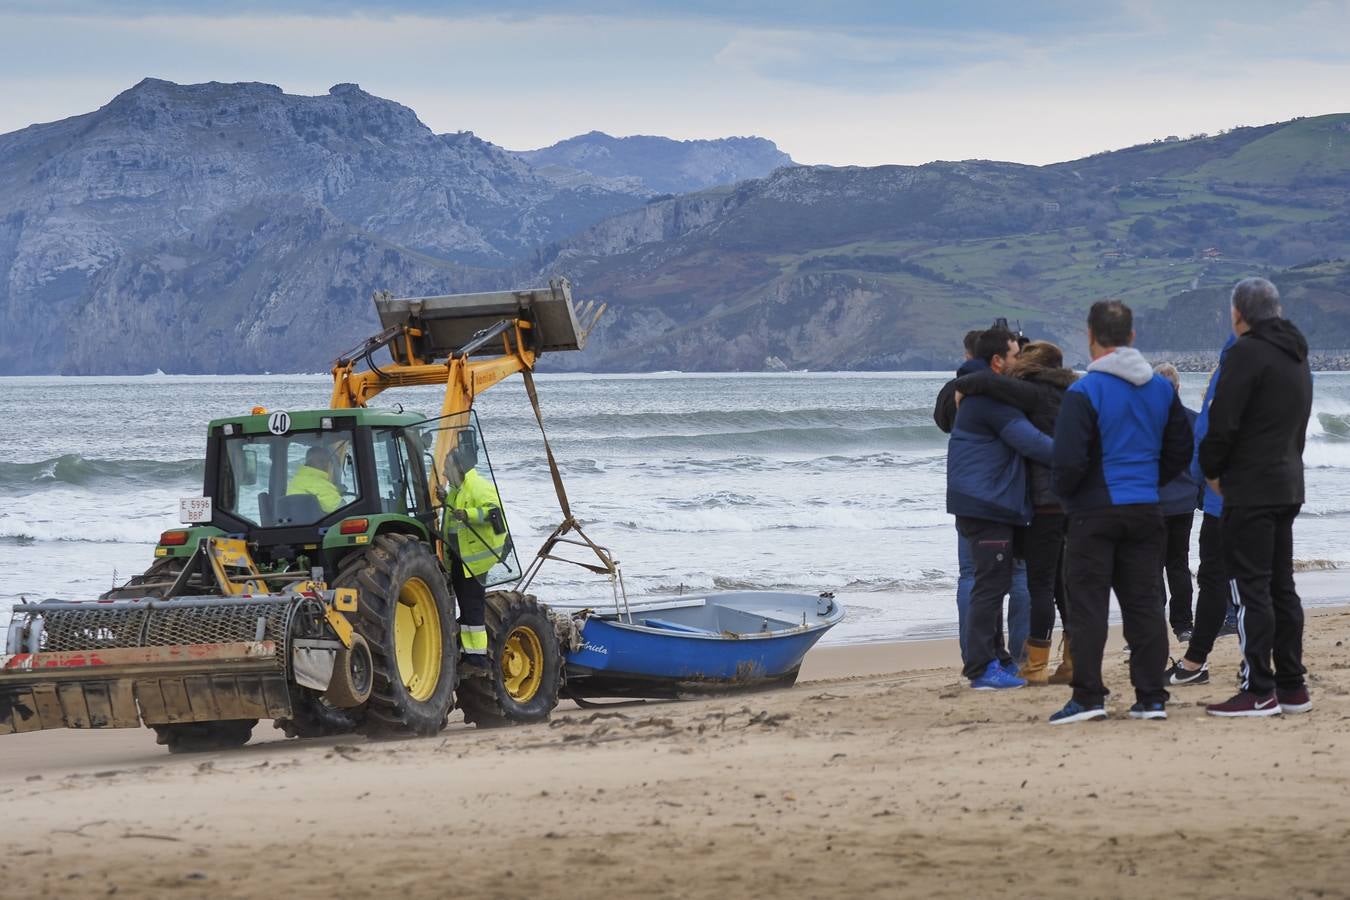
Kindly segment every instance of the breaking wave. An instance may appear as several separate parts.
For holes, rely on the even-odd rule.
[[[104,482],[126,482],[158,486],[168,483],[202,479],[204,462],[200,459],[164,460],[88,458],[79,454],[66,454],[55,458],[33,462],[0,462],[0,490],[30,490],[36,487],[63,485],[89,486]]]

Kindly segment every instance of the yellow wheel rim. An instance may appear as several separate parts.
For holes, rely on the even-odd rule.
[[[401,588],[395,612],[394,633],[395,654],[400,678],[412,699],[419,702],[429,699],[438,685],[442,661],[442,636],[437,606],[433,592],[423,580],[415,577],[407,580]]]
[[[525,626],[518,626],[507,636],[500,661],[504,685],[508,694],[516,703],[528,703],[537,693],[543,680],[544,658],[541,641],[533,629]]]

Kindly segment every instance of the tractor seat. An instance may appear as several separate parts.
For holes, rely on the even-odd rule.
[[[290,494],[276,498],[274,526],[310,525],[322,518],[323,514],[318,498],[311,494]]]

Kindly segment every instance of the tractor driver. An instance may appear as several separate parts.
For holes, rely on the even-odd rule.
[[[456,448],[450,455],[450,489],[446,496],[444,524],[447,545],[452,548],[453,558],[449,567],[452,587],[459,606],[460,642],[467,661],[475,665],[486,665],[488,642],[484,619],[485,607],[484,576],[505,557],[508,535],[498,493],[492,481],[476,471],[477,455],[476,432],[466,429],[460,432]],[[457,540],[449,540],[452,533]]]
[[[332,512],[342,505],[342,495],[333,482],[330,474],[333,462],[331,454],[322,446],[316,444],[307,451],[304,464],[298,468],[287,486],[287,495],[311,494],[316,498],[322,511],[326,514]]]

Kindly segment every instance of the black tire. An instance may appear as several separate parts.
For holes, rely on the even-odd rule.
[[[152,726],[157,736],[157,743],[166,746],[171,754],[193,753],[235,749],[247,743],[258,720],[254,719],[157,725]]]
[[[498,727],[547,721],[557,704],[562,682],[562,654],[552,621],[533,595],[502,591],[487,593],[485,607],[485,622],[488,634],[489,651],[487,672],[464,678],[460,685],[458,702],[466,723],[482,727]],[[507,686],[503,658],[508,640],[516,629],[528,629],[536,635],[543,658],[539,667],[540,682],[532,697],[523,702],[512,696]]]
[[[144,584],[176,580],[187,561],[186,557],[181,558],[167,558],[155,560],[143,574],[134,576],[123,584],[100,595],[99,600],[132,599],[146,597],[163,597],[169,587],[163,584],[147,589],[139,588]]]
[[[333,588],[352,587],[359,591],[358,610],[353,625],[369,644],[373,665],[373,688],[364,709],[363,731],[373,736],[434,735],[443,729],[454,700],[457,633],[450,594],[443,571],[429,548],[410,535],[389,533],[376,536],[371,546],[343,560]],[[414,698],[404,683],[397,665],[394,624],[400,593],[409,579],[419,579],[431,590],[440,624],[441,657],[437,680],[430,695],[421,700]]]
[[[274,720],[274,727],[281,730],[289,738],[318,738],[353,733],[361,727],[360,711],[338,709],[328,704],[317,692],[304,688],[292,688],[292,703],[293,717]]]

